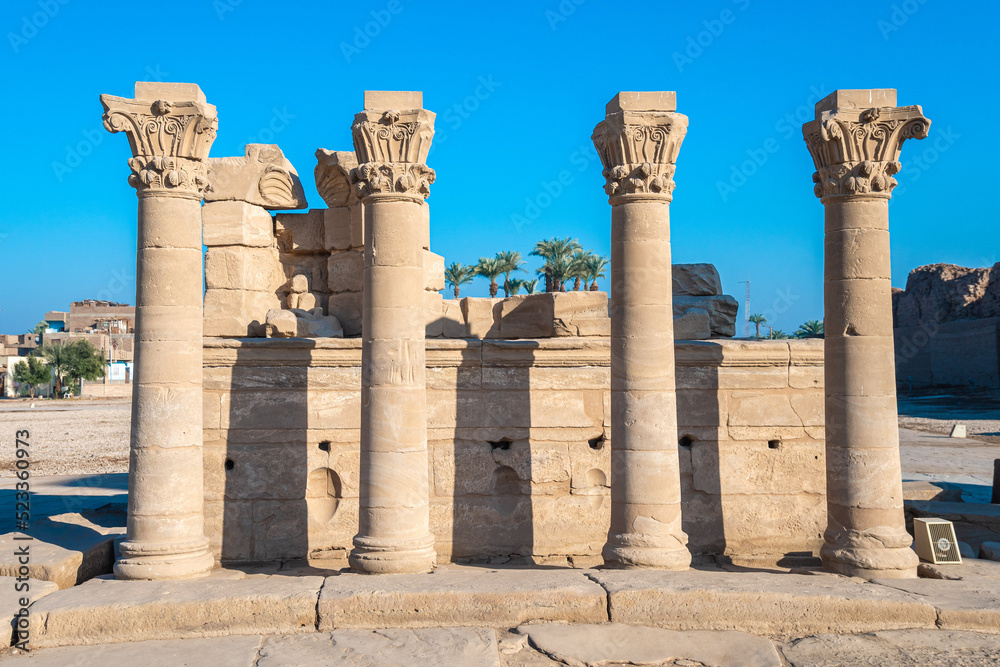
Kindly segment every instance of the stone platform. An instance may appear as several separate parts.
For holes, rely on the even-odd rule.
[[[293,563],[270,573],[217,570],[208,579],[164,582],[118,581],[104,577],[46,595],[30,607],[30,641],[33,648],[243,635],[298,635],[347,629],[471,627],[507,631],[526,624],[548,623],[640,625],[680,631],[739,631],[783,641],[826,633],[845,634],[913,629],[970,631],[1000,634],[1000,562],[971,560],[960,566],[923,568],[925,574],[939,578],[871,581],[803,571],[698,569],[687,572],[493,568],[446,565],[427,575],[364,576],[347,572],[328,572]]]

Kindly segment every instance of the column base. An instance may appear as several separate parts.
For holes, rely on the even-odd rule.
[[[208,575],[215,563],[206,537],[182,543],[155,543],[126,541],[121,543],[119,548],[122,556],[114,565],[115,578],[126,580],[156,580],[196,578]]]
[[[619,542],[615,544],[610,543],[605,546],[602,553],[606,567],[616,569],[661,569],[679,571],[689,570],[691,562],[691,554],[684,544],[676,544],[672,546],[646,546],[624,545]]]
[[[436,562],[436,553],[434,549],[434,537],[429,532],[424,538],[402,540],[373,538],[357,536],[353,539],[354,548],[350,553],[348,559],[351,569],[364,574],[423,574],[433,570]]]
[[[910,548],[881,548],[877,549],[842,547],[836,545],[824,544],[820,554],[824,570],[847,576],[853,576],[867,579],[888,578],[916,578],[919,559],[916,553]]]

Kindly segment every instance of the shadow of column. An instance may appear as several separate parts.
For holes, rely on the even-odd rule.
[[[532,555],[534,551],[531,432],[532,422],[530,374],[538,343],[531,340],[484,340],[469,342],[479,346],[479,382],[460,381],[455,394],[455,427],[451,455],[454,474],[454,487],[452,503],[452,560],[497,564]],[[435,478],[439,480],[443,466],[448,467],[439,450],[435,464]]]
[[[236,350],[229,386],[228,406],[223,393],[222,420],[219,440],[205,444],[206,498],[222,502],[221,561],[227,567],[307,558],[309,554],[309,503],[315,499],[325,500],[335,512],[341,489],[339,476],[321,464],[331,445],[310,442],[310,422],[309,368],[316,341],[307,339],[245,339]]]
[[[688,547],[692,555],[692,566],[714,564],[717,556],[726,553],[726,536],[722,499],[720,461],[720,441],[728,438],[726,416],[720,401],[719,376],[719,365],[722,361],[722,349],[706,341],[677,341],[675,345],[675,358],[677,398],[678,448],[680,463],[682,506],[682,525],[689,538]]]

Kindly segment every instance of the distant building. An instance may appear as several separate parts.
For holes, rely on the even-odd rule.
[[[51,311],[46,314],[44,320],[48,326],[48,327],[45,333],[63,332],[67,330],[67,324],[69,313],[64,311]]]
[[[72,333],[82,333],[103,332],[111,334],[130,334],[134,332],[135,322],[135,307],[127,304],[90,299],[71,303],[70,310],[63,330]],[[62,313],[49,313],[57,316]]]

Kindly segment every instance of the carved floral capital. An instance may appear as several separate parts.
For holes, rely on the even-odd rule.
[[[901,107],[877,107],[866,109],[841,108],[822,112],[819,118],[803,125],[803,134],[817,171],[813,174],[814,192],[818,198],[842,196],[862,196],[888,199],[897,182],[894,176],[902,169],[899,160],[902,144],[907,139],[926,139],[931,121],[924,116],[920,106]]]
[[[436,177],[434,171],[425,165],[433,137],[435,113],[422,109],[400,111],[394,110],[379,111],[369,109],[356,115],[352,129],[358,166],[350,172],[356,196],[361,199],[375,195],[389,195],[425,199],[429,194],[429,187]]]
[[[685,115],[673,112],[622,111],[608,114],[605,120],[596,126],[592,139],[604,167],[603,174],[606,180],[605,191],[612,200],[622,197],[660,198],[670,202],[675,185],[673,180],[677,156],[686,133],[688,120]]]
[[[167,194],[201,196],[207,185],[206,171],[202,161],[206,159],[216,135],[218,123],[215,106],[196,100],[171,101],[164,99],[131,99],[102,94],[100,99],[104,109],[103,122],[106,129],[111,133],[125,132],[134,157],[128,162],[133,172],[128,181],[142,194],[148,194],[149,190],[160,190]]]

